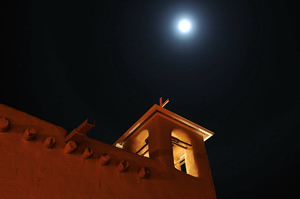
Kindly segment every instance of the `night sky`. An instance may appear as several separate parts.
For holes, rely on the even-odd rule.
[[[96,121],[96,126],[88,133],[89,137],[112,144],[155,103],[159,103],[159,96],[171,101],[164,107],[214,132],[214,136],[205,142],[218,198],[293,198],[298,196],[299,172],[299,144],[298,114],[300,110],[299,87],[300,46],[299,35],[300,4],[292,1],[162,1],[126,1],[121,1],[50,1],[39,1],[35,3],[8,1],[0,4],[0,57],[0,102],[60,126],[71,131],[87,118]],[[176,28],[176,21],[184,15],[193,20],[191,33],[185,35],[179,34]]]

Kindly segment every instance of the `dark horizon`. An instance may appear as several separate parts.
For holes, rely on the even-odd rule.
[[[70,3],[55,1],[44,1],[36,3],[21,2],[23,3],[8,2],[0,7],[1,19],[1,44],[0,81],[1,85],[0,102],[62,127],[70,132],[87,118],[96,121],[96,125],[87,135],[92,138],[107,143],[112,144],[155,103],[159,104],[159,98],[171,99],[165,108],[214,132],[214,136],[205,143],[218,198],[287,198],[296,195],[299,161],[299,136],[296,129],[297,116],[299,111],[299,68],[300,63],[299,24],[299,3],[279,1],[266,2],[256,1],[247,2],[177,1],[173,2],[165,1],[138,2],[132,1],[111,1],[106,4],[95,1]],[[197,29],[190,37],[182,38],[171,28],[175,18],[183,13],[189,13],[193,18]]]

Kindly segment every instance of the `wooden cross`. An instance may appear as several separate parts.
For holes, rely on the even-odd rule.
[[[169,99],[167,99],[163,104],[162,101],[162,97],[160,97],[159,100],[159,104],[162,108],[163,107],[169,102]]]

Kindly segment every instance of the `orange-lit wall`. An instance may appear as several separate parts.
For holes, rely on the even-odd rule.
[[[87,137],[77,144],[78,146],[73,153],[69,154],[64,153],[66,130],[62,128],[49,123],[9,107],[0,104],[0,117],[6,117],[10,122],[10,127],[8,131],[0,133],[0,198],[106,198],[122,198],[126,199],[141,198],[215,198],[214,188],[211,183],[207,183],[201,178],[196,178],[179,171],[174,168],[168,169],[161,167],[160,163],[154,159],[143,157]],[[22,137],[25,130],[31,127],[35,128],[37,132],[37,137],[30,141],[25,141]],[[98,159],[102,153],[108,153],[112,159],[107,165],[101,166]],[[44,140],[51,135],[57,142],[52,148],[46,148],[43,144]],[[123,160],[129,161],[129,166],[127,170],[123,172],[118,171],[116,165]],[[141,179],[137,173],[142,167],[146,167],[150,169],[150,174],[147,178]],[[95,153],[88,159],[83,159],[81,155],[85,148],[91,147]]]

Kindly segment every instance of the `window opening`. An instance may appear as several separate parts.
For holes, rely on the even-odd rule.
[[[149,157],[149,150],[148,143],[148,139],[149,138],[145,139],[145,144],[135,153],[146,157]]]
[[[174,166],[175,168],[186,173],[185,158],[185,151],[189,148],[187,147],[191,147],[192,145],[175,137],[172,136],[172,146],[173,150]]]
[[[185,172],[186,173],[187,173],[186,168],[185,161],[181,166],[181,171]]]

